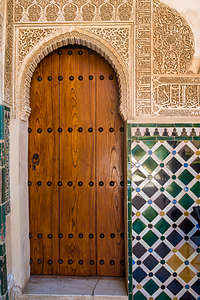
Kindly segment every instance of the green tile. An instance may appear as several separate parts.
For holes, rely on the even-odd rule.
[[[173,136],[169,137],[171,136],[165,136],[167,137],[161,136],[163,137],[159,137],[160,142],[161,141],[163,140],[166,141],[164,140],[169,141],[174,141],[175,139],[175,137]]]
[[[184,127],[188,128],[189,127],[193,127],[193,124],[191,123],[175,123],[175,127]]]
[[[161,124],[161,123],[156,125],[158,126],[156,127],[161,128],[169,128],[167,127],[171,128],[175,127],[175,124],[169,123],[163,123]]]
[[[129,243],[131,240],[131,246],[132,248],[132,220],[130,221],[129,219],[128,222],[128,239],[129,237],[130,241],[128,240]]]
[[[198,123],[194,124],[192,124],[194,128],[200,128],[200,124]]]
[[[133,266],[132,261],[132,257],[129,257],[128,260],[128,270],[129,276],[132,276],[132,268]]]
[[[133,296],[133,300],[147,300],[147,298],[139,291]]]
[[[200,197],[200,182],[197,182],[191,189],[192,192],[198,197]]]
[[[155,127],[156,128],[157,127],[157,123],[140,123],[139,122],[138,127],[145,127],[147,128],[152,127],[150,128]]]
[[[132,199],[132,189],[129,185],[127,191],[128,189],[128,201],[131,201]]]
[[[131,294],[128,295],[128,300],[133,300],[133,295]]]
[[[158,141],[158,140],[157,136],[142,136],[137,138],[139,139],[137,140],[146,141]]]
[[[142,214],[149,222],[152,222],[158,214],[150,205]]]
[[[158,165],[150,156],[142,165],[143,167],[144,168],[151,174],[156,168]]]
[[[152,279],[148,281],[143,287],[151,296],[158,290],[159,287]]]
[[[132,220],[132,204],[130,201],[128,204],[128,220]]]
[[[133,224],[133,230],[139,235],[146,227],[146,225],[139,219],[137,219]]]
[[[181,136],[179,137],[175,137],[175,140],[180,141],[188,140],[192,140],[194,138],[192,137],[185,136]]]
[[[138,161],[141,160],[146,153],[138,144],[137,146],[132,149],[132,154],[134,158]]]
[[[156,223],[155,228],[162,234],[163,234],[170,228],[170,224],[167,222],[166,222],[164,218],[161,218],[157,224]]]
[[[145,141],[143,142],[149,149],[153,149],[151,148],[158,142],[154,141]]]
[[[128,292],[131,293],[132,293],[133,287],[133,280],[132,276],[128,276]]]
[[[171,300],[171,299],[166,293],[162,292],[159,296],[154,299],[156,300]]]
[[[166,188],[168,189],[166,189],[168,193],[174,197],[176,197],[182,190],[182,188],[174,182],[173,182]]]
[[[0,245],[0,257],[4,256],[6,254],[6,250],[5,243],[4,243]]]
[[[143,240],[151,247],[158,239],[158,237],[153,233],[154,232],[150,230],[150,231],[143,236]]]
[[[154,152],[158,158],[162,161],[166,160],[164,159],[171,153],[162,145]]]
[[[180,205],[185,209],[187,210],[193,205],[194,201],[188,194],[185,194],[179,201]]]
[[[194,178],[194,177],[189,171],[185,169],[179,176],[178,178],[186,185],[188,185],[188,183],[190,183]]]
[[[132,239],[128,239],[128,256],[132,256]]]

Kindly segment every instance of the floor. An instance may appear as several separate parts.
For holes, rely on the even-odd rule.
[[[22,296],[18,297],[22,300],[52,300],[56,299],[65,300],[94,300],[116,300],[127,300],[128,298],[125,286],[125,282],[124,278],[98,277],[67,277],[45,276],[31,276],[30,280],[27,285],[24,291]]]

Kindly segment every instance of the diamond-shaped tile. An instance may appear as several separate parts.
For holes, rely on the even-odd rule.
[[[146,225],[139,219],[137,219],[133,224],[133,230],[138,234],[139,234],[145,229]]]
[[[152,222],[158,214],[156,210],[155,210],[150,206],[141,214],[150,222]]]
[[[170,179],[170,177],[162,168],[154,177],[157,182],[162,186]]]
[[[165,160],[165,158],[171,153],[162,145],[154,152],[156,155],[161,161]]]
[[[178,275],[187,283],[191,281],[195,275],[193,271],[188,267],[185,267],[181,273]]]
[[[183,287],[175,278],[167,287],[174,295],[177,295]]]
[[[158,239],[158,237],[152,232],[154,231],[149,230],[151,231],[149,231],[143,236],[143,240],[151,247]]]
[[[150,173],[150,174],[155,170],[158,165],[150,156],[142,165],[144,169]]]
[[[149,270],[153,270],[154,268],[158,263],[158,261],[153,255],[149,255],[143,262],[143,263]]]
[[[183,238],[175,229],[174,232],[173,230],[167,238],[168,241],[175,247]]]
[[[138,186],[146,179],[146,176],[138,169],[133,173],[132,178],[133,182]]]
[[[180,299],[181,300],[196,300],[196,298],[194,298],[188,291],[185,293],[184,294]]]
[[[199,296],[200,294],[200,279],[198,279],[191,287]]]
[[[167,141],[168,144],[174,149],[181,143],[178,141]]]
[[[163,284],[171,275],[170,273],[166,268],[162,267],[161,267],[155,274],[155,275]]]
[[[192,192],[198,197],[200,197],[200,182],[199,181],[197,182],[196,183],[191,189]]]
[[[184,195],[179,201],[180,205],[186,210],[187,210],[193,205],[194,201],[188,194],[184,194]]]
[[[137,146],[132,149],[132,154],[134,158],[138,161],[141,160],[146,153],[138,144]]]
[[[195,268],[200,272],[200,254],[199,254],[192,260],[191,265]]]
[[[192,150],[186,145],[177,153],[186,161],[191,158],[191,157],[194,153],[193,150]]]
[[[146,205],[146,202],[143,197],[142,197],[139,195],[138,195],[134,197],[132,201],[134,207],[138,210],[140,210],[145,203]]]
[[[187,218],[185,218],[181,223],[179,226],[179,227],[186,235],[193,229],[195,225]]]
[[[199,247],[200,245],[200,231],[196,231],[192,237],[191,235],[191,239],[193,242],[194,243]]]
[[[151,296],[158,290],[159,287],[151,278],[143,287]]]
[[[190,165],[199,175],[200,172],[200,157],[197,157]]]
[[[161,210],[165,209],[167,206],[168,204],[169,206],[170,201],[164,194],[160,194],[156,200],[154,202]]]
[[[133,299],[136,300],[147,300],[147,299],[139,290],[135,295],[134,293]]]
[[[167,163],[166,167],[167,166],[171,172],[175,174],[181,167],[183,165],[174,157]]]
[[[138,267],[133,273],[133,278],[139,283],[147,276],[146,272],[144,272],[142,268]]]
[[[156,300],[171,300],[171,299],[166,293],[162,292],[159,296],[154,299]]]
[[[162,242],[155,250],[156,253],[162,258],[163,258],[171,251],[169,247],[164,243]]]
[[[167,188],[168,189],[166,189],[169,194],[175,198],[182,190],[182,189],[178,184],[177,186],[176,182],[172,182]]]
[[[153,182],[149,181],[142,189],[142,190],[150,199],[158,190],[158,189],[154,184]]]
[[[133,249],[133,253],[136,257],[141,258],[144,254],[145,252],[146,254],[146,248],[144,248],[144,246],[140,243],[139,242],[136,244],[134,244]]]
[[[168,217],[174,222],[175,222],[179,219],[182,214],[182,212],[175,206],[173,206],[167,213]]]
[[[150,149],[154,148],[152,147],[158,142],[154,141],[150,141],[152,140],[148,141],[143,141],[143,142],[147,147],[148,145],[149,150]]]
[[[175,253],[167,262],[167,263],[175,272],[183,263],[183,262]]]
[[[195,250],[194,249],[190,244],[186,242],[179,250],[179,251],[185,259],[187,259],[193,254]]]
[[[191,141],[191,142],[198,150],[200,147],[200,141],[198,140],[194,141]]]
[[[178,178],[186,185],[188,185],[194,178],[194,177],[189,171],[185,169],[179,176]]]
[[[163,234],[170,228],[170,224],[163,218],[161,218],[155,226],[156,229],[162,234]]]

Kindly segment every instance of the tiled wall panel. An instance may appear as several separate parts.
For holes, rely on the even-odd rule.
[[[129,299],[140,300],[146,299],[151,300],[193,300],[200,299],[200,234],[198,221],[192,209],[200,204],[200,124],[128,124],[128,165],[129,169],[128,178],[129,204],[132,200],[132,238],[129,242],[129,248],[132,241],[132,276],[130,280],[133,290],[129,289]]]
[[[8,108],[4,106],[0,106],[0,300],[4,300],[8,299],[7,286],[7,281],[6,258],[5,239],[6,231],[6,215],[10,212],[9,179],[9,125],[10,113]]]

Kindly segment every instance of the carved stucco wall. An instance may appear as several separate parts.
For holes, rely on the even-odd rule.
[[[168,121],[173,115],[180,119],[185,116],[189,117],[188,121],[194,120],[196,116],[200,115],[200,76],[190,72],[199,73],[199,68],[192,68],[196,53],[197,35],[187,18],[183,17],[178,11],[157,0],[75,0],[71,1],[65,0],[59,1],[33,0],[8,0],[9,16],[8,39],[7,62],[12,59],[12,44],[14,48],[14,76],[16,84],[14,98],[9,88],[10,84],[12,63],[7,64],[6,76],[9,83],[6,90],[7,100],[13,103],[13,116],[17,118],[26,119],[30,112],[29,103],[29,92],[30,80],[36,64],[47,53],[52,49],[50,44],[51,40],[54,48],[67,42],[60,43],[60,35],[72,32],[81,32],[99,42],[105,50],[101,53],[106,56],[121,77],[125,78],[123,82],[119,79],[121,94],[121,112],[125,119],[134,119],[141,122],[141,115],[145,120]],[[181,4],[179,0],[175,0],[177,8]],[[78,37],[80,43],[89,45]],[[200,11],[195,18],[200,18]],[[90,40],[91,47],[96,47]],[[12,29],[15,43],[13,45]],[[34,57],[37,53],[37,58],[34,63]],[[162,0],[167,3],[171,0]],[[97,46],[97,51],[102,51]],[[56,35],[58,40],[56,43]]]

